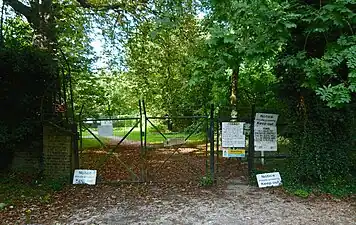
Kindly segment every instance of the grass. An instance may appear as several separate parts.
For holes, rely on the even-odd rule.
[[[97,140],[93,138],[83,138],[82,143],[82,148],[85,149],[96,148],[100,148],[101,146],[101,145],[98,140]],[[108,144],[109,143],[109,139],[101,138],[100,139],[104,144]],[[80,141],[79,142],[80,144]]]
[[[83,138],[83,148],[90,148],[101,147],[101,144],[87,131],[83,131],[81,136],[90,136],[93,138]],[[147,133],[147,142],[151,144],[154,144],[163,143],[165,139],[163,137],[159,132],[149,131]],[[197,133],[190,136],[189,140],[188,138],[188,143],[190,143],[201,142],[205,140],[205,134],[201,133]],[[128,136],[125,140],[136,141],[140,141],[140,130],[136,127]],[[170,138],[185,138],[190,134],[182,132],[178,133],[168,132],[164,132],[165,137],[169,139]],[[113,136],[118,137],[123,137],[128,133],[129,129],[122,129],[114,128],[113,132]],[[109,138],[100,137],[100,140],[105,144],[109,143]],[[92,132],[97,133],[97,129],[91,129]]]

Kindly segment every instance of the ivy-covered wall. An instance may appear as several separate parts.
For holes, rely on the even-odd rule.
[[[23,47],[19,48],[1,48],[0,51],[0,137],[0,169],[5,169],[10,167],[15,152],[26,152],[41,151],[42,147],[42,130],[41,117],[46,112],[52,111],[53,85],[54,78],[56,73],[55,64],[50,56],[46,53],[31,47]]]

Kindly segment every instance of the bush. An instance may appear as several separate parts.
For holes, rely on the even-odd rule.
[[[338,111],[320,107],[317,109],[312,110],[309,114],[305,124],[297,130],[296,134],[300,134],[294,137],[292,143],[292,159],[291,170],[299,181],[307,184],[325,182],[328,180],[343,178],[350,176],[352,168],[352,162],[349,154],[353,146],[352,128],[351,124],[352,114],[351,114],[344,110],[338,110]]]

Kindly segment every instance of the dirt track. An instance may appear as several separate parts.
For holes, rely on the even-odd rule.
[[[282,197],[265,190],[261,190],[235,182],[218,191],[206,190],[201,190],[194,195],[179,193],[174,193],[159,195],[160,189],[152,189],[153,195],[157,197],[132,201],[119,200],[113,205],[104,209],[98,209],[93,206],[76,211],[73,216],[67,219],[65,223],[72,224],[173,224],[190,224],[194,225],[203,224],[281,224],[318,224],[322,225],[337,224],[356,224],[356,214],[355,207],[352,203],[332,200],[322,201],[314,201],[298,199],[291,199],[286,196]]]
[[[248,186],[240,181],[230,181],[230,183],[207,189],[200,188],[195,185],[159,184],[122,185],[116,186],[108,185],[86,186],[71,186],[51,197],[51,202],[47,206],[30,202],[20,206],[0,212],[0,224],[24,224],[26,218],[25,214],[26,210],[31,209],[31,224],[86,224],[90,225],[97,224],[161,224],[165,225],[176,224],[240,224],[244,225],[261,224],[294,224],[318,224],[322,225],[337,224],[347,225],[356,223],[356,206],[354,200],[344,201],[321,197],[314,199],[302,199],[288,196],[276,188],[263,190]]]
[[[288,197],[281,193],[272,194],[268,191],[248,186],[244,180],[228,180],[233,178],[243,177],[243,172],[231,173],[231,171],[243,171],[243,165],[233,160],[221,160],[220,165],[221,174],[229,183],[210,190],[206,190],[192,186],[167,186],[163,187],[147,186],[145,195],[137,196],[131,195],[127,198],[119,198],[111,199],[110,205],[102,208],[100,203],[74,211],[70,217],[65,219],[65,223],[70,224],[177,224],[277,224],[318,224],[322,225],[337,224],[356,224],[356,213],[355,206],[348,202],[325,200],[313,201]],[[183,168],[198,168],[205,165],[200,156],[192,157],[189,152],[182,155],[176,155],[177,159],[172,158],[161,171],[159,180],[176,179],[176,177],[192,179],[195,174]],[[134,157],[138,158],[138,153],[131,150],[129,155],[124,153],[117,157],[128,157],[126,161],[135,162]],[[167,156],[161,155],[161,151],[156,150],[153,159],[163,161]],[[133,143],[124,143],[128,149],[138,149]],[[104,192],[102,196],[108,196]],[[185,165],[188,161],[190,165]],[[118,168],[119,164],[113,168]]]

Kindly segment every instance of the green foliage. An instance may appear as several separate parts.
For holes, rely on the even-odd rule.
[[[293,157],[290,164],[289,173],[296,182],[309,185],[321,184],[328,189],[333,186],[329,181],[342,179],[345,183],[355,169],[351,156],[355,148],[355,131],[354,126],[355,122],[354,91],[354,79],[355,37],[353,33],[356,15],[351,9],[355,4],[347,1],[339,1],[320,4],[298,4],[289,10],[297,15],[298,20],[295,20],[296,27],[290,30],[293,39],[287,41],[282,54],[279,55],[276,70],[280,83],[278,84],[279,94],[288,107],[288,116],[292,135],[291,140],[292,145],[291,152]],[[343,185],[335,185],[339,188]]]
[[[199,182],[199,185],[202,187],[209,187],[213,185],[214,184],[214,180],[210,174],[206,174],[208,175],[202,177]]]
[[[127,53],[126,61],[129,69],[125,76],[129,86],[132,88],[132,96],[136,96],[137,101],[142,96],[146,99],[147,110],[151,113],[162,115],[188,115],[199,109],[196,98],[200,99],[206,96],[200,95],[189,86],[189,77],[191,72],[190,65],[191,56],[195,51],[198,40],[199,28],[197,22],[194,18],[195,10],[195,1],[181,1],[181,4],[169,3],[157,1],[154,5],[158,12],[137,25],[136,30],[127,31],[129,39],[125,45]]]
[[[322,100],[326,102],[329,107],[341,107],[352,101],[352,96],[355,91],[355,85],[356,41],[356,37],[354,33],[356,18],[356,13],[351,9],[356,5],[347,1],[338,1],[316,5],[301,4],[297,7],[293,9],[299,17],[295,22],[297,24],[296,28],[292,30],[292,35],[296,38],[294,44],[294,51],[281,61],[288,67],[299,68],[305,75],[304,79],[300,81],[302,87],[310,89],[316,92]]]
[[[294,145],[291,153],[294,155],[295,159],[292,169],[297,177],[303,181],[308,183],[312,182],[321,181],[322,182],[332,176],[338,176],[345,177],[350,174],[351,162],[347,154],[352,148],[352,142],[351,144],[352,137],[348,134],[351,127],[349,127],[337,118],[334,113],[333,118],[328,117],[326,113],[322,112],[321,113],[322,118],[318,116],[315,116],[319,121],[313,121],[309,120],[305,126],[305,129],[301,135],[300,139],[294,139]]]
[[[40,123],[41,119],[40,114],[52,112],[52,91],[54,87],[53,83],[56,67],[51,58],[44,52],[29,47],[25,47],[20,49],[1,49],[0,54],[0,70],[2,71],[0,77],[0,94],[2,96],[0,103],[6,110],[0,110],[0,149],[1,159],[6,161],[1,163],[1,167],[6,167],[12,158],[7,156],[9,151],[13,152],[15,148],[24,148],[24,145],[30,152],[32,143],[37,141],[41,144],[42,127]]]
[[[45,180],[44,179],[43,183],[46,187],[50,188],[50,190],[54,191],[54,192],[62,190],[68,183],[69,182],[69,178],[67,176],[63,176],[65,177],[55,179]],[[41,198],[42,201],[49,201],[50,199],[50,194],[49,196],[48,194]]]
[[[298,189],[292,193],[295,194],[293,195],[304,198],[308,198],[310,194],[308,191],[302,189]]]
[[[31,46],[32,42],[32,30],[28,23],[27,23],[19,16],[15,17],[11,17],[5,20],[4,26],[3,27],[4,43],[4,47],[9,48],[19,48],[27,46],[27,47]]]
[[[76,104],[79,108],[83,106],[83,111],[82,118],[105,118],[121,115],[139,115],[138,97],[134,96],[128,84],[124,79],[122,74],[110,73],[106,73],[102,71],[98,74],[86,73],[81,74],[81,78],[77,80],[77,84],[75,88],[76,96]]]
[[[52,200],[52,196],[54,192],[62,190],[67,183],[68,183],[68,179],[48,180],[41,180],[34,176],[27,173],[0,173],[0,201],[7,205],[15,205],[20,202],[25,201],[31,201],[34,199],[39,201],[45,204],[49,204]]]

